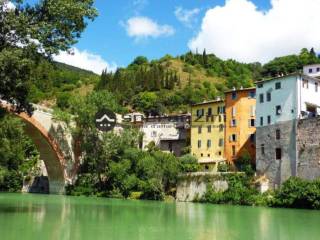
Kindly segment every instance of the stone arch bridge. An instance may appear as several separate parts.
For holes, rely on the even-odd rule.
[[[70,131],[65,123],[55,120],[52,114],[52,110],[38,105],[33,105],[34,109],[32,117],[25,113],[17,113],[13,111],[11,105],[0,101],[0,107],[7,109],[7,110],[23,120],[25,124],[25,132],[32,140],[36,146],[40,154],[40,159],[44,161],[48,175],[49,181],[49,193],[58,194],[64,194],[66,184],[74,182],[78,168],[80,164],[80,156],[79,143],[73,139]]]

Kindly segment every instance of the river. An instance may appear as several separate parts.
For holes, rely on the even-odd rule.
[[[45,239],[56,240],[76,240],[80,239],[93,240],[105,239],[112,240],[185,240],[189,239],[196,240],[226,240],[231,239],[248,240],[252,239],[289,240],[307,240],[320,239],[320,211],[263,208],[185,203],[170,203],[147,201],[136,201],[80,197],[72,197],[48,195],[16,194],[0,193],[0,239],[6,240],[17,239],[26,240]]]

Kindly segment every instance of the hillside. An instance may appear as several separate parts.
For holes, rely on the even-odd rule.
[[[29,100],[34,103],[39,103],[45,105],[49,107],[53,107],[56,103],[56,99],[62,98],[66,98],[66,96],[79,95],[85,96],[92,91],[99,80],[100,77],[96,74],[90,71],[85,70],[65,64],[56,62],[49,62],[47,59],[41,60],[36,69],[34,69],[32,76],[33,76],[30,83],[30,89]]]
[[[303,65],[316,63],[320,62],[313,50],[302,49],[300,55],[291,55],[277,58],[264,65],[257,63],[246,64],[231,60],[221,60],[213,54],[206,54],[205,50],[202,54],[189,53],[175,57],[167,55],[160,59],[150,61],[143,56],[139,56],[125,68],[120,68],[114,73],[104,72],[99,76],[91,72],[60,63],[51,64],[45,61],[41,63],[35,72],[35,76],[31,90],[31,100],[50,106],[57,106],[63,110],[68,110],[71,104],[72,98],[84,97],[93,92],[97,93],[106,91],[112,94],[121,107],[154,115],[166,113],[182,113],[188,111],[190,104],[212,99],[224,95],[224,91],[234,88],[254,86],[254,82],[266,78],[302,70]]]

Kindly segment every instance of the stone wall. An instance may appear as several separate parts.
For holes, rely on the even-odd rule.
[[[262,127],[258,127],[256,133],[256,161],[257,173],[260,175],[264,175],[268,178],[269,182],[269,187],[273,189],[279,186],[291,176],[295,176],[296,174],[296,120],[292,120],[279,123]],[[282,152],[281,160],[276,160],[276,148],[281,148]],[[280,131],[280,138],[278,141],[276,138],[276,131],[278,128]],[[262,145],[264,145],[264,155],[262,149]]]
[[[318,118],[314,118],[299,120],[298,123],[297,146],[298,151],[297,172],[297,176],[306,179],[312,180],[320,177],[320,117],[316,117]]]
[[[216,191],[224,191],[228,189],[228,185],[227,181],[223,180],[219,180],[221,174],[217,173],[210,173],[199,172],[193,173],[183,175],[179,178],[177,186],[176,200],[182,202],[190,202],[200,198],[206,193],[207,187],[211,185]]]

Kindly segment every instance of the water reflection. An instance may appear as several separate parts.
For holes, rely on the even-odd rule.
[[[179,240],[194,239],[198,240],[233,239],[289,239],[319,239],[320,230],[318,226],[320,215],[318,211],[308,211],[276,209],[224,206],[206,205],[186,203],[169,204],[158,202],[126,201],[119,200],[84,198],[71,198],[59,196],[0,194],[0,225],[1,239],[59,239],[102,239],[129,240],[172,239]]]

